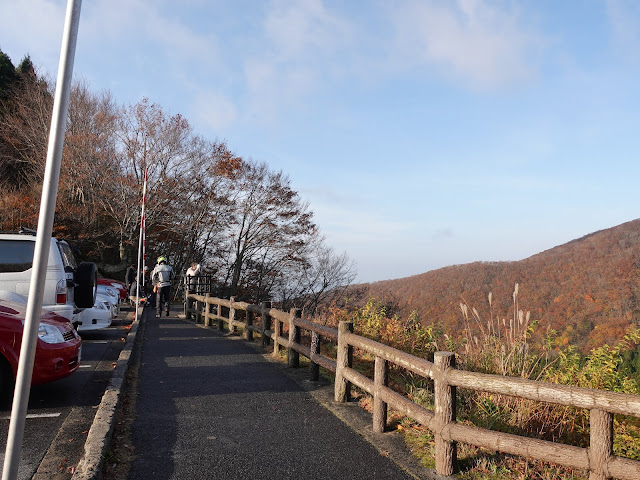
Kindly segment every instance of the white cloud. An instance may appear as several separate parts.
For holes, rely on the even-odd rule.
[[[334,75],[342,63],[339,57],[352,41],[350,24],[339,16],[328,11],[321,0],[307,0],[296,2],[277,0],[271,4],[263,23],[263,37],[257,53],[247,58],[244,63],[244,71],[248,93],[249,115],[270,122],[282,109],[300,107],[300,100],[325,84],[326,79]]]
[[[196,127],[212,128],[217,132],[237,118],[237,109],[228,96],[221,94],[220,78],[226,78],[227,66],[221,65],[219,39],[208,29],[199,30],[188,21],[193,19],[183,3],[165,2],[146,0],[97,0],[86,4],[81,22],[77,67],[92,73],[91,83],[102,87],[126,92],[128,97],[117,99],[124,103],[134,103],[145,97],[160,104],[170,112],[185,114]]]
[[[338,245],[338,250],[344,249],[350,251],[366,250],[370,248],[389,248],[401,238],[410,238],[418,226],[415,221],[403,221],[396,218],[390,218],[379,212],[374,211],[368,206],[364,205],[316,203],[313,209],[318,223],[334,245]]]
[[[10,56],[14,65],[19,63],[25,55],[29,54],[34,64],[44,67],[49,74],[55,75],[57,71],[66,8],[64,3],[47,0],[23,0],[19,1],[0,1],[0,30],[2,34],[0,40],[0,48]]]
[[[638,51],[640,47],[640,5],[637,1],[621,0],[607,0],[607,13],[612,30],[614,43],[616,49],[626,60],[637,65],[640,63],[638,56]]]
[[[433,233],[432,238],[436,240],[446,240],[451,239],[455,237],[454,230],[450,227],[446,227],[438,229]]]
[[[314,71],[305,65],[292,66],[257,58],[246,59],[244,68],[247,90],[247,99],[246,116],[262,123],[269,123],[275,120],[281,111],[292,107],[301,108],[299,101],[313,90],[317,77]]]
[[[167,70],[183,68],[186,63],[196,60],[200,69],[204,65],[213,65],[218,59],[218,42],[214,35],[197,33],[194,28],[181,22],[177,16],[172,14],[175,9],[181,7],[170,5],[159,9],[157,3],[149,0],[104,0],[89,4],[82,19],[85,38],[96,46],[100,45],[105,49],[111,47],[104,39],[126,39],[125,47],[130,51],[145,50],[151,59],[162,62]]]
[[[308,57],[311,52],[318,55],[339,51],[342,45],[349,37],[350,28],[346,21],[337,16],[330,13],[324,6],[322,0],[305,0],[299,2],[277,1],[265,20],[265,31],[267,39],[271,42],[275,58],[279,61],[314,61]]]
[[[480,89],[493,89],[501,86],[529,80],[536,76],[537,55],[546,44],[541,37],[528,31],[518,11],[500,7],[500,3],[477,0],[460,0],[456,1],[428,0],[424,1],[408,0],[401,8],[389,11],[397,32],[396,54],[400,60],[410,65],[423,64],[436,67],[445,73],[460,79],[470,87]]]
[[[236,107],[233,102],[222,94],[210,91],[203,91],[193,96],[193,103],[190,110],[195,117],[195,123],[198,125],[203,125],[209,128],[214,132],[218,132],[227,128],[235,122],[238,116]]]
[[[313,197],[316,201],[315,203],[325,202],[330,204],[339,205],[343,204],[360,205],[364,204],[363,198],[351,191],[340,191],[330,186],[325,185],[321,186],[310,186],[302,189],[301,193],[305,196]]]

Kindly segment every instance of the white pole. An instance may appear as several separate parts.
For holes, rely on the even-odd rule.
[[[145,232],[145,205],[146,195],[147,173],[145,168],[143,187],[141,211],[140,231],[139,240],[136,283],[136,294],[135,317],[134,321],[138,322],[138,308],[140,304],[139,300],[140,288],[140,284],[141,276],[144,280],[144,272],[140,276],[141,270],[141,255],[143,244],[143,240]]]
[[[37,232],[30,286],[13,403],[5,454],[2,480],[16,480],[18,472],[35,355],[46,273],[53,226],[68,108],[76,43],[80,14],[81,0],[68,0],[51,124]]]
[[[142,203],[143,203],[142,233],[142,260],[143,270],[146,268],[146,205],[147,180],[148,176],[148,167],[145,166],[144,174],[143,195]],[[143,286],[145,286],[146,278],[143,271]]]

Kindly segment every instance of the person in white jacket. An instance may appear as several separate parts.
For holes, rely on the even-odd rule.
[[[152,283],[153,283],[156,294],[156,317],[160,317],[161,315],[163,305],[165,306],[166,314],[169,317],[170,309],[170,295],[172,282],[174,278],[174,272],[172,267],[168,265],[166,257],[161,256],[157,258],[157,264],[151,274]]]
[[[198,282],[198,278],[201,273],[200,264],[193,262],[190,268],[187,269],[185,276],[185,282],[188,293],[196,293]]]

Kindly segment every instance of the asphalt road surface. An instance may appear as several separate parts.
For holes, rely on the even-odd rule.
[[[82,342],[82,356],[80,368],[72,375],[56,382],[32,387],[30,396],[18,479],[69,479],[83,452],[85,439],[112,373],[113,367],[124,344],[123,339],[128,333],[127,326],[131,324],[127,308],[123,310],[108,329],[81,332]],[[11,411],[11,399],[0,402],[0,460],[3,465]]]
[[[176,479],[271,479],[302,478],[405,479],[412,478],[322,406],[274,364],[265,360],[257,349],[243,341],[230,338],[215,329],[206,329],[174,317],[155,318],[152,312],[145,310],[142,332],[143,341],[138,374],[136,416],[133,426],[134,459],[126,478],[163,480]]]

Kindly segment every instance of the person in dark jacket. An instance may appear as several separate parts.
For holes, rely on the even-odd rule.
[[[125,282],[127,290],[127,292],[131,292],[131,287],[134,282],[136,279],[136,269],[135,265],[130,265],[127,270],[126,273],[125,278]]]
[[[169,316],[170,310],[170,295],[172,282],[174,278],[174,272],[172,267],[168,265],[166,257],[162,256],[157,258],[157,264],[151,274],[151,278],[156,294],[156,317],[160,317],[161,315],[163,304],[165,307],[166,315]]]

